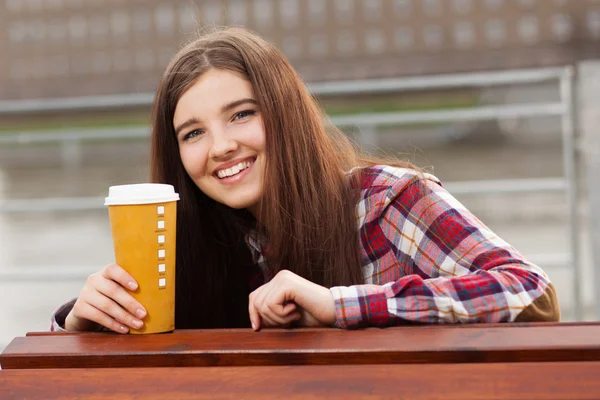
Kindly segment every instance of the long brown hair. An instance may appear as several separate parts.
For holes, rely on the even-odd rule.
[[[382,162],[412,168],[411,164],[395,160],[374,159],[362,155],[343,133],[334,128],[326,129],[322,111],[308,92],[301,79],[279,50],[250,31],[239,28],[227,28],[200,36],[179,51],[167,68],[158,87],[153,108],[151,177],[154,182],[173,184],[179,194],[177,238],[176,328],[227,327],[248,326],[248,284],[252,261],[243,238],[252,228],[267,248],[266,259],[271,274],[286,269],[326,287],[364,283],[361,267],[355,209],[359,193],[360,167],[349,173],[353,168]],[[236,72],[250,82],[263,117],[266,139],[266,160],[263,195],[255,221],[245,210],[233,210],[205,196],[188,176],[182,164],[173,125],[173,118],[178,99],[204,73],[213,68]]]

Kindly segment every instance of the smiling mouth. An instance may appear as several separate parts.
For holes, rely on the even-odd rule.
[[[256,159],[250,159],[252,160],[243,161],[229,168],[219,170],[215,172],[216,177],[221,180],[233,177],[252,166]]]

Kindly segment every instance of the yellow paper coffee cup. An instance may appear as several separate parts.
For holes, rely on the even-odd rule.
[[[108,208],[114,247],[116,263],[133,276],[140,287],[131,295],[147,309],[147,315],[144,319],[144,326],[139,330],[131,329],[129,333],[136,334],[167,332],[174,330],[175,310],[176,222],[177,212],[176,202],[179,196],[171,185],[145,183],[139,184],[113,186],[109,188],[109,194],[105,201]]]

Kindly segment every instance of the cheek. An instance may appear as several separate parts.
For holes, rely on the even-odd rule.
[[[180,157],[183,165],[188,175],[193,178],[198,177],[203,174],[206,169],[206,152],[202,150],[202,147],[196,144],[192,144],[180,148]]]
[[[261,120],[254,124],[253,124],[251,133],[252,134],[248,135],[247,142],[251,147],[257,150],[264,150],[266,145],[266,138],[264,126]]]

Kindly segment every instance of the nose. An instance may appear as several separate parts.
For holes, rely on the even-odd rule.
[[[213,131],[213,139],[211,148],[209,156],[212,158],[221,158],[226,156],[231,153],[235,152],[238,147],[237,141],[227,135],[227,133],[223,130],[219,130],[217,131]]]

